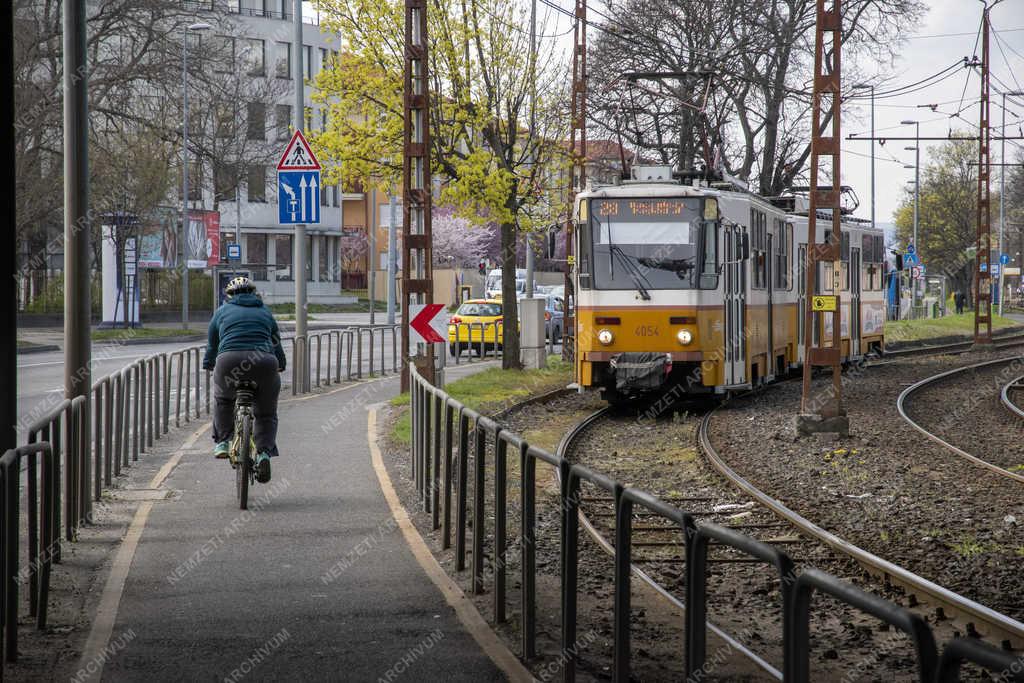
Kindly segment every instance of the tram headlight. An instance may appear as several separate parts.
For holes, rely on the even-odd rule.
[[[610,330],[606,329],[601,329],[598,333],[597,337],[599,342],[603,345],[610,345],[614,339],[613,334]]]
[[[689,330],[684,329],[677,331],[677,338],[680,344],[687,345],[691,343],[693,339],[692,334]]]

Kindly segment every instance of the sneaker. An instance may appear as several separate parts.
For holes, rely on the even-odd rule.
[[[216,459],[225,459],[229,457],[230,441],[221,441],[216,444],[214,450],[214,455]]]
[[[255,472],[256,480],[261,483],[268,483],[271,479],[271,472],[270,457],[266,452],[257,454],[255,465]]]

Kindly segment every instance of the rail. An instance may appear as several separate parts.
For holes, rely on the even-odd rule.
[[[1024,374],[1006,383],[1000,391],[1000,398],[1002,405],[1016,417],[1024,419],[1024,410],[1013,401],[1010,397],[1010,392],[1015,390],[1019,391],[1024,389]]]
[[[1024,356],[1016,356],[980,362],[959,367],[933,375],[908,386],[897,398],[897,410],[900,416],[911,426],[930,440],[942,446],[951,452],[973,463],[1001,476],[1024,484],[1024,476],[978,457],[959,448],[926,429],[909,416],[906,407],[907,399],[914,393],[925,387],[965,372],[970,372],[980,368],[1002,364],[1015,364],[1019,366],[1024,363]]]
[[[411,473],[423,510],[431,515],[432,529],[440,530],[442,549],[454,548],[455,571],[467,571],[467,551],[472,559],[469,578],[472,594],[479,595],[493,589],[492,622],[508,623],[507,585],[510,548],[520,550],[519,654],[525,661],[535,658],[537,651],[536,475],[538,462],[559,474],[561,646],[562,681],[573,682],[581,656],[576,638],[579,547],[578,518],[581,482],[586,481],[613,494],[617,518],[613,612],[613,679],[624,683],[630,676],[630,558],[632,505],[639,505],[679,526],[685,536],[685,566],[688,606],[684,632],[683,676],[692,681],[705,677],[707,625],[706,554],[708,542],[726,543],[741,552],[772,565],[780,577],[785,681],[808,681],[808,620],[812,591],[825,592],[847,604],[882,619],[909,634],[916,651],[919,681],[958,680],[959,665],[965,661],[1024,680],[1017,672],[1024,662],[1007,653],[975,640],[954,640],[947,644],[940,660],[931,629],[915,614],[821,571],[805,570],[797,576],[791,559],[778,549],[724,527],[695,522],[692,516],[641,490],[625,486],[604,475],[532,445],[497,422],[469,408],[423,378],[410,365],[412,430]],[[508,544],[508,461],[518,459],[520,528],[518,541]],[[493,486],[493,510],[487,511],[487,485]],[[488,460],[494,466],[490,483],[487,476]],[[486,530],[493,516],[493,532]]]
[[[45,627],[51,563],[61,563],[63,543],[76,541],[79,528],[92,522],[93,505],[119,476],[174,427],[181,427],[211,414],[212,373],[201,368],[205,345],[193,345],[180,350],[141,357],[123,368],[95,381],[86,396],[63,400],[36,419],[28,428],[27,445],[4,454],[0,470],[3,520],[0,524],[0,604],[3,651],[0,657],[0,681],[5,663],[17,661],[19,584],[29,581],[28,615],[37,617],[37,629]],[[357,326],[315,332],[298,338],[282,338],[295,359],[296,351],[309,357],[308,370],[301,378],[297,363],[292,363],[292,394],[305,394],[316,388],[363,377],[363,343],[368,342],[366,373],[384,375],[399,370],[398,341],[400,326]],[[20,546],[18,514],[23,494],[27,496],[28,523],[27,540],[29,567],[26,575],[18,569]],[[390,364],[385,354],[388,338],[391,342]]]

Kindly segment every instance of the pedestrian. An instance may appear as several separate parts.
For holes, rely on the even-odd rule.
[[[958,315],[963,313],[965,304],[966,297],[962,290],[958,290],[955,294],[955,304],[956,312]]]

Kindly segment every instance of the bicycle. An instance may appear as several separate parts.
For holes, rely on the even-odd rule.
[[[254,421],[253,405],[258,386],[255,381],[243,380],[236,383],[235,416],[234,436],[229,453],[229,459],[236,472],[236,492],[241,511],[247,509],[249,487],[255,480],[254,456],[256,449],[253,433]]]

